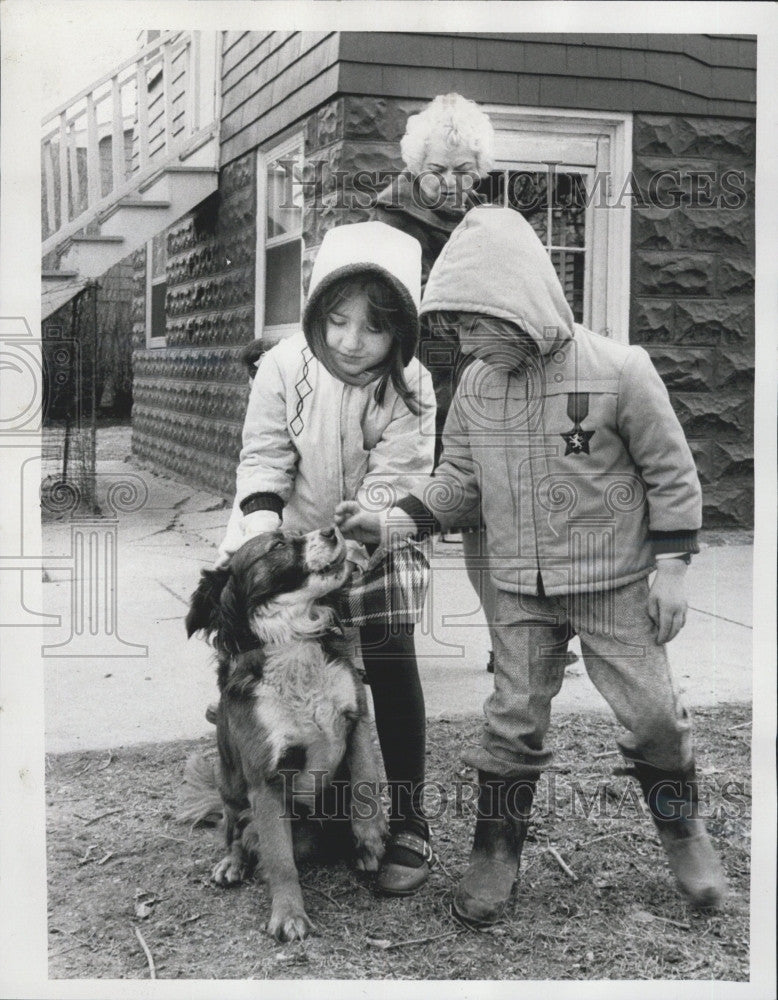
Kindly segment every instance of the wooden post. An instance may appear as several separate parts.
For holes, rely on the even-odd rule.
[[[191,135],[200,128],[200,61],[201,57],[200,48],[200,31],[191,31],[187,48],[187,75],[186,79],[187,111],[186,115],[187,125],[187,134]]]
[[[74,218],[78,216],[82,210],[81,199],[82,200],[76,140],[76,131],[74,126],[72,130],[68,135],[68,151],[70,170],[70,180],[72,196],[72,209]]]
[[[173,109],[172,78],[172,63],[171,46],[169,42],[165,42],[163,49],[163,78],[164,110],[164,141],[165,157],[169,156],[172,151]]]
[[[137,63],[136,74],[138,133],[139,169],[142,170],[147,165],[149,158],[149,122],[148,87],[145,64],[142,59]]]
[[[92,357],[91,372],[92,377],[91,396],[90,429],[90,439],[87,494],[92,508],[92,512],[97,515],[101,512],[98,503],[96,484],[96,437],[98,357],[100,340],[98,329],[98,291],[101,285],[95,280],[92,284],[92,327],[91,350]]]
[[[69,196],[67,148],[67,117],[64,110],[60,115],[59,138],[59,173],[60,195],[60,226],[64,225],[69,219]]]
[[[77,341],[78,305],[83,293],[79,292],[72,300],[71,309],[71,350],[68,371],[64,445],[63,450],[63,459],[62,482],[67,483],[70,437],[71,431],[74,388],[74,380],[75,365],[80,361],[80,336]],[[77,378],[80,385],[80,372]]]
[[[45,180],[48,235],[54,234],[57,230],[56,217],[56,197],[52,156],[52,143],[47,141],[42,146],[43,171]]]
[[[98,133],[95,101],[93,92],[87,95],[87,180],[88,206],[92,207],[98,203],[101,197],[101,186]]]
[[[124,120],[122,104],[121,86],[117,75],[111,79],[113,111],[112,126],[112,159],[113,191],[118,190],[124,182],[126,168],[124,142]]]

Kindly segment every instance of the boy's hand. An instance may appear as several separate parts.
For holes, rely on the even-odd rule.
[[[410,516],[398,508],[376,513],[365,511],[357,501],[343,501],[336,507],[334,519],[346,538],[353,538],[366,542],[379,542],[381,549],[389,549],[398,542],[403,541],[415,533],[416,528],[415,523]]]
[[[345,538],[366,542],[379,542],[381,538],[381,514],[365,511],[357,501],[342,501],[337,505],[334,515],[335,524],[339,527]]]
[[[657,572],[649,593],[648,612],[658,629],[656,640],[658,644],[664,644],[675,638],[685,624],[687,607],[685,588],[686,563],[682,559],[669,558],[657,560]]]

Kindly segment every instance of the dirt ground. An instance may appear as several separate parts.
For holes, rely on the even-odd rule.
[[[50,978],[149,978],[153,969],[159,979],[696,979],[741,980],[748,979],[750,786],[750,718],[747,706],[733,705],[695,713],[702,805],[730,880],[731,893],[724,910],[714,917],[693,912],[677,894],[647,816],[643,814],[631,779],[611,773],[622,761],[613,752],[616,725],[605,717],[580,716],[558,717],[553,728],[556,768],[541,785],[522,864],[522,879],[505,921],[485,932],[465,930],[449,914],[452,889],[465,869],[473,824],[464,781],[473,775],[456,769],[460,746],[479,726],[478,718],[437,720],[429,724],[428,779],[446,787],[449,807],[443,811],[438,786],[430,785],[433,840],[440,859],[425,889],[412,899],[392,900],[374,896],[368,879],[343,866],[302,868],[303,896],[318,933],[301,943],[279,945],[264,932],[269,900],[260,880],[226,891],[210,883],[210,871],[222,853],[215,829],[190,829],[175,820],[176,798],[186,757],[194,750],[213,752],[213,739],[48,757],[47,767]],[[464,791],[457,809],[457,782]]]

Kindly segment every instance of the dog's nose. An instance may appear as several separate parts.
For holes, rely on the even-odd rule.
[[[326,539],[331,539],[335,538],[336,534],[336,530],[334,526],[325,529],[320,530],[320,536]]]

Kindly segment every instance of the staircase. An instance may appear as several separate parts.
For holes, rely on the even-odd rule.
[[[217,33],[172,31],[163,33],[122,64],[47,116],[43,122],[42,153],[42,320],[52,314],[96,278],[172,224],[217,189],[219,145]]]

